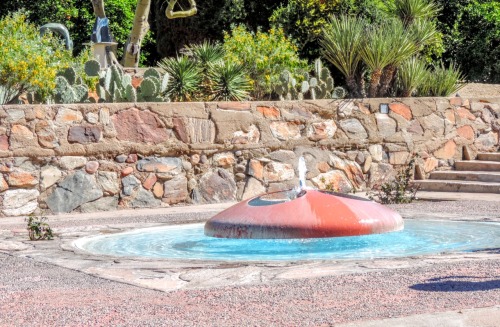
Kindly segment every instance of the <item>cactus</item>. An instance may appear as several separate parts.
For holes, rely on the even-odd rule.
[[[274,92],[280,96],[280,100],[292,100],[297,99],[298,93],[296,89],[297,81],[289,71],[285,69],[280,75],[279,80],[281,84],[274,85]]]
[[[137,93],[134,87],[130,84],[126,86],[125,91],[125,97],[128,103],[129,102],[137,102]]]
[[[71,67],[67,68],[57,75],[64,77],[67,80],[70,85],[74,85],[76,83],[77,75],[75,69]]]
[[[144,72],[143,77],[146,78],[151,77],[155,77],[159,79],[161,78],[161,76],[159,72],[155,69],[153,68],[149,68]]]
[[[314,73],[315,77],[311,78],[311,82],[314,78],[315,82],[313,86],[311,83],[311,87],[310,91],[312,99],[320,99],[331,98],[331,93],[334,88],[334,82],[329,70],[325,67],[323,67],[321,60],[317,59],[314,65]]]
[[[344,89],[340,87],[335,88],[333,79],[328,68],[322,66],[320,59],[317,59],[314,64],[313,78],[309,73],[304,73],[302,76],[303,80],[298,90],[296,86],[296,81],[290,72],[285,70],[280,76],[280,84],[275,85],[274,92],[280,96],[280,100],[303,100],[308,93],[311,99],[341,98],[345,97],[346,93]]]
[[[85,63],[84,70],[88,77],[98,77],[101,70],[101,68],[100,63],[96,60],[90,60]]]
[[[75,69],[70,67],[66,69],[60,73],[56,77],[56,86],[54,90],[54,99],[56,103],[77,103],[84,102],[88,101],[88,87],[82,83],[82,78],[77,75]]]
[[[112,65],[105,70],[100,72],[100,77],[98,85],[96,87],[97,93],[100,98],[99,102],[138,102],[142,101],[155,102],[161,102],[166,100],[162,95],[165,91],[168,85],[169,76],[167,74],[162,77],[160,73],[152,68],[146,70],[144,74],[144,78],[141,84],[137,90],[132,86],[132,77],[124,72],[118,65]]]

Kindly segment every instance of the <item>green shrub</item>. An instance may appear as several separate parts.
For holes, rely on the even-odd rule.
[[[367,193],[368,197],[372,200],[376,200],[381,203],[385,204],[402,203],[410,203],[416,199],[416,194],[418,190],[418,186],[414,185],[411,181],[413,177],[415,162],[418,156],[413,156],[405,167],[401,169],[393,179],[379,186],[375,186],[373,190]]]
[[[224,41],[225,59],[227,62],[242,65],[248,70],[250,79],[253,83],[253,90],[251,94],[254,99],[261,99],[271,96],[273,82],[277,81],[282,71],[287,70],[291,71],[306,70],[308,66],[306,61],[299,58],[297,51],[297,47],[284,34],[283,30],[278,28],[271,28],[268,33],[260,31],[256,33],[249,32],[245,27],[241,26],[233,26],[230,32],[224,34]]]
[[[13,98],[17,97],[25,92],[29,92],[36,93],[43,102],[51,93],[55,86],[55,80],[57,72],[64,68],[69,66],[71,61],[71,54],[65,50],[61,42],[57,40],[50,34],[46,34],[41,38],[36,26],[27,22],[25,13],[17,12],[3,18],[0,22],[0,63],[0,85],[16,93]]]

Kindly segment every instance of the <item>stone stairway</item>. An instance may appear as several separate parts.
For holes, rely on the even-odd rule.
[[[413,182],[418,185],[420,191],[443,192],[456,192],[479,193],[491,193],[500,194],[500,152],[495,153],[479,153],[475,160],[459,161],[455,162],[455,170],[445,171],[435,171],[430,174],[429,179],[423,180],[417,180]]]

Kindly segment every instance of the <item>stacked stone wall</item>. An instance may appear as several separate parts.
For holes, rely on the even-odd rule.
[[[298,185],[298,157],[304,156],[308,168],[307,183],[312,187],[333,189],[345,192],[366,189],[385,182],[416,153],[420,174],[427,174],[436,169],[450,169],[456,160],[462,159],[464,146],[473,154],[479,151],[497,151],[499,147],[500,115],[500,98],[480,99],[457,98],[427,98],[261,102],[101,104],[12,106],[0,106],[0,215],[7,216],[69,212],[86,212],[127,208],[159,207],[172,205],[209,203],[240,200],[262,193],[291,188]],[[389,114],[380,113],[380,104],[388,104]]]

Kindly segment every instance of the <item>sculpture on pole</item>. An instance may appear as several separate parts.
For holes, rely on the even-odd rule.
[[[121,64],[125,67],[137,67],[140,59],[140,50],[142,42],[149,29],[148,17],[150,10],[151,0],[138,0],[134,20],[132,29],[129,37],[125,45],[124,57]],[[192,16],[197,13],[196,3],[195,0],[188,0],[189,8],[185,9],[177,10],[175,8],[179,0],[169,0],[167,8],[165,12],[167,18],[171,19],[182,18]],[[104,0],[91,0],[92,2],[94,13],[97,20],[105,19]],[[110,61],[114,61],[114,58],[110,58]]]

